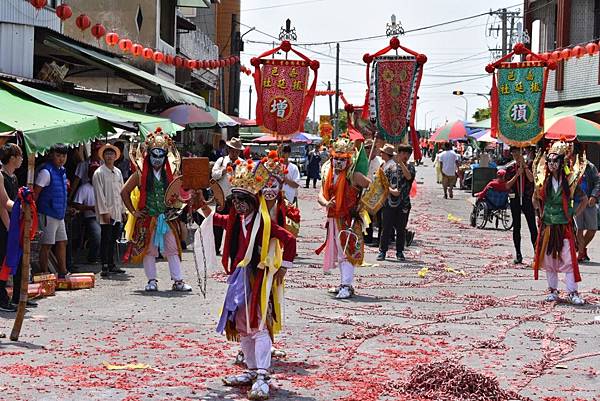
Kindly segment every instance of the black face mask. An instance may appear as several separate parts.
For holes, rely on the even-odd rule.
[[[255,202],[253,198],[249,195],[245,194],[233,194],[232,198],[232,202],[235,209],[237,213],[241,215],[246,216],[254,212],[255,208]]]

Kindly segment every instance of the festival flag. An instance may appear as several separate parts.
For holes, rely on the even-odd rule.
[[[264,53],[257,58],[253,58],[251,62],[255,69],[254,77],[257,95],[256,114],[257,125],[261,126],[278,136],[288,136],[304,130],[304,123],[308,112],[314,98],[319,65],[318,61],[310,59],[293,48],[288,41],[283,41],[280,46]],[[287,53],[291,51],[299,56],[302,60],[292,60],[266,59],[280,49]],[[313,70],[313,82],[308,86],[309,74],[309,69]]]
[[[376,121],[378,131],[387,142],[396,143],[403,141],[410,128],[418,87],[418,79],[422,72],[422,65],[418,63],[415,56],[381,56],[374,59],[371,77],[370,100],[370,117]]]
[[[500,63],[494,75],[492,91],[492,136],[500,138],[504,143],[517,146],[527,146],[535,143],[544,136],[544,102],[547,79],[547,69],[542,61],[530,61],[515,63]]]

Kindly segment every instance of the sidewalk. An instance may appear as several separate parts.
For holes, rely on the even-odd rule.
[[[316,202],[317,190],[300,188],[302,222],[295,270],[290,270],[287,284],[286,327],[274,344],[288,353],[286,359],[274,361],[272,400],[316,401],[387,400],[419,400],[419,396],[403,394],[399,390],[416,364],[453,358],[459,363],[498,378],[501,388],[515,391],[533,400],[554,399],[600,399],[600,263],[582,265],[581,293],[591,304],[582,307],[542,303],[546,286],[543,274],[536,282],[528,265],[513,266],[511,232],[470,228],[467,192],[456,191],[454,200],[444,200],[431,166],[422,166],[417,169],[418,194],[413,203],[409,228],[417,232],[413,246],[406,249],[407,263],[376,262],[377,248],[366,248],[366,266],[356,269],[356,298],[340,301],[325,292],[339,282],[339,272],[324,276],[320,258],[313,253],[324,239],[324,212]],[[0,351],[0,400],[88,401],[97,400],[245,400],[245,390],[222,387],[220,377],[241,370],[232,363],[239,347],[214,332],[224,293],[226,277],[220,272],[212,272],[205,300],[197,289],[193,255],[185,252],[183,268],[188,282],[195,286],[192,294],[172,293],[166,263],[160,262],[159,293],[144,294],[145,281],[142,267],[131,267],[122,279],[97,280],[96,289],[58,293],[27,314],[19,344],[2,339]],[[143,369],[108,371],[102,362],[118,365],[142,363],[150,367]],[[13,323],[9,314],[0,314],[3,333],[9,333]],[[533,252],[523,227],[523,250],[528,263]],[[592,249],[592,260],[600,261],[600,251]]]

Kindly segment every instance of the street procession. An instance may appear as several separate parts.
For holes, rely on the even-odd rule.
[[[600,226],[600,1],[590,0],[442,0],[361,2],[357,0],[102,0],[0,0],[0,390],[0,401],[292,400],[297,401],[600,401],[600,248],[595,235]]]

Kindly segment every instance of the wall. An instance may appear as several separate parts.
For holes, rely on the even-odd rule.
[[[220,4],[215,4],[216,10],[216,41],[221,57],[226,57],[232,54],[231,40],[232,20],[232,14],[237,15],[237,19],[240,20],[240,0],[222,0]],[[223,85],[220,85],[216,95],[217,106],[221,108],[223,112],[228,113],[230,109],[229,100],[229,69],[232,67],[227,67],[220,70],[224,77],[222,81]],[[224,103],[222,109],[220,103],[221,89],[224,93]],[[239,32],[239,23],[235,27]],[[233,107],[238,107],[238,104]]]
[[[47,7],[37,12],[28,2],[21,0],[0,0],[0,72],[7,74],[29,78],[33,78],[34,54],[34,26],[45,27],[60,32],[61,28],[60,20],[56,16],[53,8]]]
[[[554,81],[555,71],[550,71],[547,88],[546,98],[546,102],[560,102],[582,99],[600,97],[600,85],[598,85],[599,65],[599,54],[592,56],[586,55],[578,59],[572,58],[565,61],[565,74],[564,89],[559,92],[555,91],[553,83]]]

